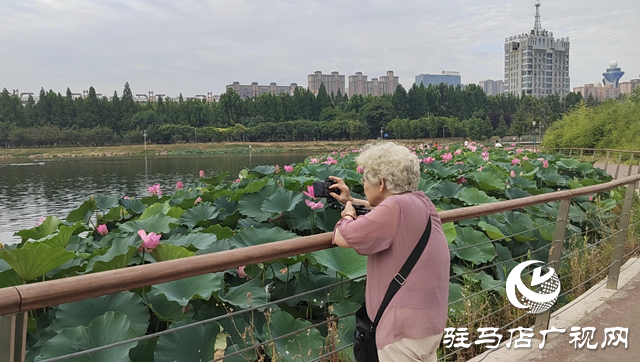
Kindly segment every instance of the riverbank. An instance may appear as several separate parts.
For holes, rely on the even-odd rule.
[[[236,142],[202,143],[164,144],[148,144],[146,151],[144,145],[130,145],[95,147],[60,147],[48,148],[0,149],[0,159],[15,158],[45,159],[52,158],[100,157],[116,157],[150,155],[177,155],[200,154],[243,153],[253,152],[260,153],[294,152],[298,151],[319,152],[333,151],[338,149],[360,147],[368,143],[376,142],[376,140],[360,140],[358,141],[322,141],[292,142]],[[394,142],[412,144],[418,144],[422,141],[428,143],[432,140],[393,140]],[[438,143],[449,143],[454,141],[450,139],[437,139]]]

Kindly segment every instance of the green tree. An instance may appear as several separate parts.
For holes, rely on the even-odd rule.
[[[392,102],[395,113],[398,118],[407,118],[409,115],[409,100],[408,95],[405,89],[402,85],[398,85],[394,93],[393,92]]]
[[[502,138],[502,137],[506,136],[509,130],[509,129],[506,123],[503,115],[501,115],[499,119],[498,127],[496,128],[495,133],[498,136]]]

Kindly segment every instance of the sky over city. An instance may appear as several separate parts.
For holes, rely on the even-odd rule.
[[[64,93],[67,87],[79,93],[93,85],[98,93],[111,95],[115,89],[121,94],[125,81],[129,82],[134,93],[145,93],[150,90],[170,96],[222,93],[231,82],[288,85],[293,82],[307,87],[307,75],[317,70],[327,73],[337,71],[347,76],[359,71],[373,79],[393,69],[406,89],[412,85],[417,74],[460,70],[464,84],[487,79],[503,79],[505,37],[529,31],[534,26],[535,0],[453,0],[449,1],[379,0],[364,1],[346,0],[152,0],[25,0],[17,1],[1,0],[0,5],[0,88],[37,93],[42,87]],[[611,3],[598,0],[542,0],[541,25],[557,37],[571,37],[570,66],[571,88],[601,81],[601,74],[614,58],[626,73],[621,82],[640,77],[640,48],[638,44],[640,5],[639,0],[619,0]]]

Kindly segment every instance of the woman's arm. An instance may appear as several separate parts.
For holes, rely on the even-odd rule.
[[[334,244],[340,247],[345,248],[351,248],[351,247],[346,241],[343,237],[339,230],[339,229],[336,228],[334,235],[334,241],[333,239]]]

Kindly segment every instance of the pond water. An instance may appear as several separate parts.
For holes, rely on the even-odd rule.
[[[187,186],[197,181],[199,170],[203,170],[206,175],[226,171],[236,174],[245,167],[252,168],[259,165],[291,164],[303,161],[310,154],[306,152],[287,153],[218,154],[213,155],[165,156],[114,157],[96,158],[81,158],[46,160],[1,160],[0,167],[0,243],[7,243],[19,241],[19,237],[13,236],[14,232],[35,226],[41,216],[54,215],[61,219],[91,196],[101,196],[118,195],[134,197],[148,196],[147,187],[159,182],[162,192],[170,192],[175,189],[176,182],[181,181]]]

